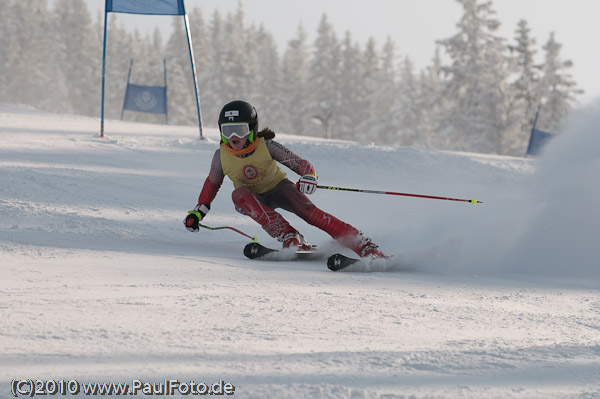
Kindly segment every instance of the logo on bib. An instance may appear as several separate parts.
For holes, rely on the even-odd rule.
[[[258,175],[258,171],[256,167],[252,165],[245,165],[242,171],[243,175],[247,180],[251,180],[255,179]]]

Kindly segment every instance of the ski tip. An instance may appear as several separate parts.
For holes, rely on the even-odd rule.
[[[243,252],[246,257],[252,259],[257,256],[256,255],[257,249],[253,244],[255,244],[255,242],[252,242],[245,245]]]
[[[246,245],[243,252],[246,257],[250,259],[254,259],[265,255],[268,253],[273,252],[274,250],[267,248],[263,246],[257,242],[251,242]]]
[[[327,261],[327,266],[329,270],[334,271],[338,271],[343,269],[360,260],[358,259],[350,258],[344,255],[340,254],[334,254],[329,257]]]

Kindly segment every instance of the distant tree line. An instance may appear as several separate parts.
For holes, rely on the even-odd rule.
[[[519,155],[523,154],[538,103],[544,105],[538,128],[557,132],[580,92],[569,72],[573,63],[560,59],[561,46],[552,33],[543,46],[543,61],[536,61],[536,43],[525,19],[518,22],[512,42],[497,35],[499,24],[490,1],[456,0],[464,8],[454,36],[439,40],[430,65],[418,72],[408,55],[400,56],[391,37],[380,46],[373,38],[361,46],[348,31],[340,38],[324,14],[311,44],[301,24],[281,54],[272,35],[265,27],[245,24],[243,7],[225,15],[217,11],[207,21],[199,8],[188,10],[196,64],[203,119],[205,126],[216,126],[217,115],[223,104],[233,99],[246,99],[258,108],[262,125],[286,133],[432,148]],[[100,104],[103,12],[92,18],[84,0],[55,0],[51,9],[47,0],[0,0],[0,102],[28,104],[46,111],[99,116]],[[106,118],[120,118],[130,58],[135,59],[131,82],[146,85],[163,85],[162,59],[166,57],[170,123],[189,125],[197,123],[190,62],[182,18],[174,18],[172,35],[165,42],[159,30],[147,35],[129,31],[120,24],[118,14],[109,14],[106,77]],[[127,112],[126,119],[162,123],[163,116]]]

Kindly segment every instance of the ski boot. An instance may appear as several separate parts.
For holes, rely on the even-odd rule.
[[[355,237],[350,249],[351,249],[362,258],[389,258],[389,256],[382,251],[371,239],[361,232]]]
[[[304,250],[308,250],[312,248],[311,246],[299,232],[295,230],[291,230],[286,233],[283,233],[280,240],[282,244],[283,249],[295,247],[296,248]]]

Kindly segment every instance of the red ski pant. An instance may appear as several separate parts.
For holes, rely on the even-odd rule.
[[[354,227],[323,211],[314,205],[304,194],[299,192],[294,183],[287,179],[283,179],[274,189],[262,194],[258,194],[245,187],[241,187],[233,191],[232,196],[233,202],[237,211],[250,217],[261,225],[266,232],[272,237],[279,238],[284,234],[295,229],[274,209],[281,208],[295,214],[310,224],[326,232],[344,245],[348,245],[360,232]]]

